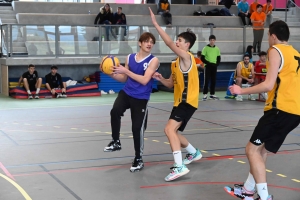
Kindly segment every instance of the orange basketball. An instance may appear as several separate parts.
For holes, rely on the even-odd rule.
[[[102,71],[106,74],[112,74],[113,72],[113,70],[111,68],[114,66],[118,66],[120,63],[118,58],[114,56],[108,55],[109,56],[105,56],[102,60],[101,64],[102,68]]]

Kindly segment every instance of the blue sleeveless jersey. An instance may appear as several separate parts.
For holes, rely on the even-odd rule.
[[[144,99],[149,100],[152,89],[153,78],[151,78],[149,82],[145,85],[143,85],[140,83],[129,77],[128,77],[127,81],[123,89],[124,92],[128,95],[134,98],[139,99]],[[133,54],[128,55],[128,62],[129,70],[136,74],[141,75],[143,76],[149,64],[154,57],[151,53],[145,58],[137,63],[136,58],[136,53]]]

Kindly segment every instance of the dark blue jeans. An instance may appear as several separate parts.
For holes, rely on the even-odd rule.
[[[109,38],[109,31],[111,31],[111,26],[109,26],[108,25],[110,25],[110,22],[107,20],[106,20],[101,24],[106,24],[107,26],[106,27],[105,25],[106,33],[106,37],[107,41],[111,40]]]

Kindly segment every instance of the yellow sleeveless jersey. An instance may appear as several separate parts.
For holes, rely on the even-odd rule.
[[[277,79],[275,84],[272,90],[268,92],[268,98],[266,102],[264,110],[266,111],[275,108],[291,114],[300,115],[300,69],[299,71],[300,65],[300,56],[299,52],[290,45],[278,44],[270,47],[275,49],[279,52],[281,59],[281,63],[279,67]],[[268,70],[269,65],[269,61],[267,57],[266,66]]]
[[[195,61],[194,56],[190,53],[189,53],[191,57],[191,65],[188,71],[182,71],[180,67],[180,58],[175,59],[177,60],[172,61],[171,67],[174,86],[174,106],[178,106],[181,102],[187,103],[196,108],[198,108],[199,88],[199,83],[198,70]]]
[[[242,61],[238,63],[242,66],[241,71],[241,76],[246,77],[248,78],[252,71],[253,65],[252,63],[249,63],[247,68],[246,66],[245,68],[244,61]],[[236,78],[237,74],[237,70],[236,69],[234,78]]]

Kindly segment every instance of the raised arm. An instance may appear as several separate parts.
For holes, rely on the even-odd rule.
[[[155,16],[152,11],[150,7],[149,8],[150,14],[152,21],[153,24],[161,37],[167,46],[182,60],[184,61],[182,62],[187,62],[187,61],[191,62],[190,60],[191,58],[189,54],[186,51],[182,50],[176,46],[174,42],[169,36],[158,24],[156,20]]]

